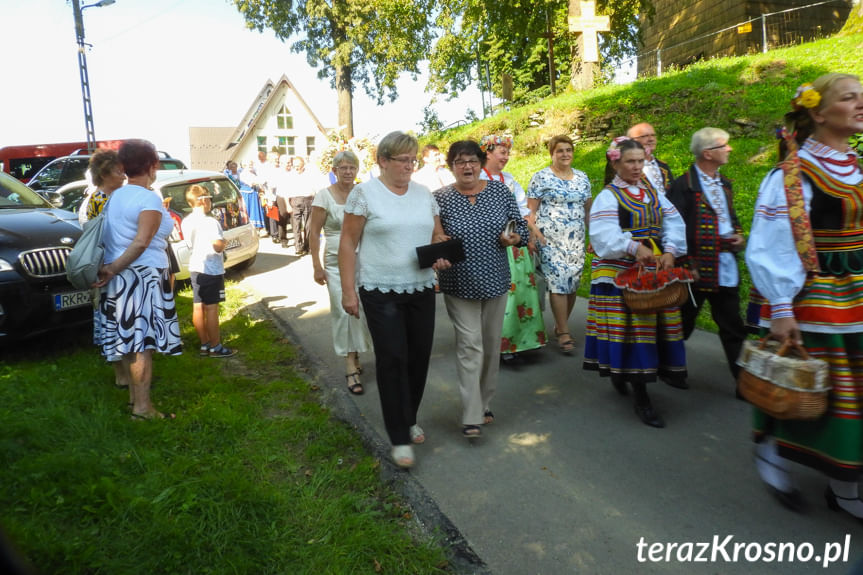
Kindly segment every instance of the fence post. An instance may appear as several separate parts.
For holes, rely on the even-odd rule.
[[[657,48],[657,75],[659,78],[662,74],[662,66],[661,53],[661,49]]]
[[[767,54],[768,50],[767,38],[766,23],[766,15],[762,13],[761,17],[762,33],[762,52]]]

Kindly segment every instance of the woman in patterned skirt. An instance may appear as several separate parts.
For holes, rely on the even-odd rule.
[[[174,302],[167,250],[167,240],[173,229],[173,222],[163,205],[161,195],[149,188],[155,180],[160,158],[153,144],[144,140],[126,140],[119,150],[118,155],[127,177],[127,184],[114,191],[104,209],[105,219],[103,234],[105,257],[94,287],[102,288],[99,304],[100,312],[95,318],[102,323],[94,328],[99,337],[103,355],[110,361],[119,361],[129,387],[133,419],[174,419],[174,414],[165,414],[156,410],[150,399],[153,350],[175,356],[182,352],[179,328]]]
[[[756,469],[769,489],[784,504],[797,510],[803,499],[789,473],[789,460],[817,469],[830,479],[825,494],[828,505],[835,510],[841,509],[859,519],[863,517],[863,505],[857,488],[863,471],[863,175],[857,154],[849,147],[849,137],[863,131],[863,91],[858,77],[846,74],[828,74],[801,86],[792,102],[793,110],[786,115],[785,138],[779,151],[786,160],[766,176],[759,191],[746,259],[754,285],[769,304],[761,308],[761,328],[768,328],[772,338],[802,342],[812,356],[828,361],[832,389],[826,414],[814,421],[777,420],[755,410]]]
[[[580,283],[585,260],[585,216],[591,205],[590,182],[584,173],[572,168],[573,141],[565,135],[552,137],[548,144],[552,164],[533,175],[528,188],[528,206],[537,229],[535,243],[540,255],[540,270],[547,280],[550,305],[555,324],[554,330],[559,348],[564,354],[572,354],[576,344],[569,332],[568,321],[576,300],[576,293]]]
[[[483,180],[479,177],[487,156],[475,141],[465,140],[451,144],[447,156],[447,164],[455,175],[456,182],[435,192],[434,196],[440,208],[440,222],[447,236],[463,240],[466,259],[438,272],[440,289],[443,293],[447,311],[455,329],[457,369],[462,405],[462,434],[469,438],[481,435],[481,425],[490,423],[495,419],[489,405],[497,384],[502,323],[510,286],[510,271],[506,253],[514,247],[525,243],[528,236],[527,225],[509,188],[500,182]],[[510,221],[515,222],[515,229],[510,233],[507,228]]]
[[[584,369],[599,371],[601,376],[610,377],[614,388],[622,395],[628,395],[627,381],[631,384],[635,398],[635,412],[645,425],[664,428],[664,421],[653,408],[645,384],[656,381],[658,374],[675,382],[686,379],[685,355],[680,308],[668,308],[655,313],[644,314],[631,312],[624,303],[621,289],[613,283],[618,273],[640,264],[648,268],[671,269],[676,258],[686,254],[685,222],[672,203],[662,194],[657,192],[643,175],[645,154],[643,146],[634,139],[616,138],[607,152],[607,162],[616,174],[594,200],[590,214],[590,243],[596,254],[592,264]]]
[[[501,360],[506,364],[518,364],[521,360],[517,353],[539,348],[545,345],[547,339],[542,315],[541,300],[546,295],[538,293],[534,266],[527,247],[511,246],[507,251],[511,280],[510,290],[508,294],[501,338]],[[512,145],[512,138],[508,136],[486,135],[480,141],[480,147],[488,156],[480,174],[480,179],[498,181],[506,185],[515,198],[521,215],[526,220],[532,234],[536,234],[536,229],[531,219],[525,192],[511,174],[502,170],[508,162]]]

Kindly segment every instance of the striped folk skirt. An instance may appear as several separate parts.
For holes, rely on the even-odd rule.
[[[583,369],[597,371],[604,377],[611,377],[613,381],[639,383],[656,381],[658,375],[677,380],[686,379],[686,360],[681,316],[679,308],[669,308],[653,314],[635,314],[630,312],[624,303],[621,290],[610,283],[594,283],[590,288]]]

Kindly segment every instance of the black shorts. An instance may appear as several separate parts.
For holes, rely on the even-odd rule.
[[[195,272],[190,272],[190,280],[193,291],[193,302],[208,305],[217,304],[225,301],[225,287],[223,275],[211,275]]]

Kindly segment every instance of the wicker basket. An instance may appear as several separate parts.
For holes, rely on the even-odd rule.
[[[645,269],[643,265],[639,264],[618,274],[615,280],[615,285],[621,289],[625,305],[634,313],[645,314],[655,313],[666,308],[677,307],[685,303],[689,296],[688,284],[693,280],[690,272],[682,268],[676,268],[658,271]]]
[[[738,389],[745,399],[767,414],[777,419],[812,420],[821,417],[827,410],[830,387],[829,380],[829,366],[825,361],[811,358],[803,347],[788,340],[781,344],[764,339],[760,342],[745,341],[738,364],[742,367],[738,377]]]
[[[625,304],[632,312],[644,314],[655,313],[662,309],[672,307],[677,307],[685,303],[689,295],[687,285],[679,281],[669,284],[657,291],[651,292],[638,292],[630,290],[623,290],[623,299]]]

